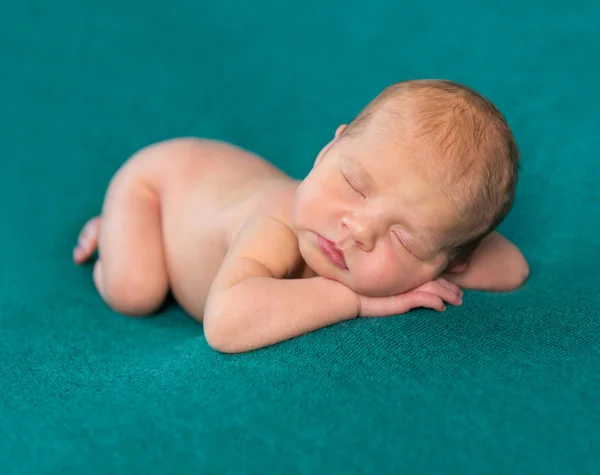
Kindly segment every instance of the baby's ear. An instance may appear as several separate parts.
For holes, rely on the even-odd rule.
[[[337,129],[335,133],[335,138],[338,138],[343,132],[346,129],[347,125],[345,124],[341,124]]]
[[[327,151],[335,142],[343,132],[345,130],[346,126],[344,123],[337,128],[334,139],[331,140],[320,152],[315,161],[315,166],[318,165],[321,161],[323,156]]]

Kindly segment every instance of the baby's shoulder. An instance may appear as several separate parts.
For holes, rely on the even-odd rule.
[[[256,209],[256,216],[269,217],[280,221],[291,229],[291,215],[296,186],[290,185],[269,189],[262,197]]]
[[[272,271],[273,275],[280,277],[296,273],[298,266],[303,264],[299,250],[297,237],[291,225],[291,208],[293,201],[293,192],[285,188],[274,190],[262,199],[252,214],[246,221],[233,241],[230,253],[236,256],[250,259],[260,262]]]

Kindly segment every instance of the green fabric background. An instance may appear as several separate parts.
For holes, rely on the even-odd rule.
[[[600,231],[599,34],[600,3],[594,1],[546,2],[505,1],[401,2],[390,0],[356,1],[275,1],[109,0],[104,2],[8,0],[0,10],[0,221],[2,225],[0,255],[0,471],[10,474],[83,473],[383,473],[583,474],[600,472],[600,280],[597,275]],[[114,314],[103,304],[92,284],[91,266],[72,266],[71,251],[81,224],[99,210],[108,181],[122,161],[147,143],[187,134],[227,140],[258,153],[300,178],[340,123],[347,122],[385,86],[398,80],[421,77],[446,78],[466,83],[490,97],[508,117],[524,156],[515,208],[499,230],[520,246],[532,266],[531,278],[521,290],[510,294],[466,293],[463,308],[449,308],[444,314],[422,309],[394,318],[358,320],[330,327],[269,348],[238,356],[217,354],[206,345],[201,328],[172,304],[159,317],[138,321]]]

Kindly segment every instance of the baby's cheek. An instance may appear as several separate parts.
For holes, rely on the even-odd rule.
[[[318,209],[323,206],[322,199],[320,203],[318,196],[309,189],[299,189],[297,191],[292,212],[295,219],[302,221],[315,215]]]
[[[362,289],[362,294],[370,296],[385,296],[394,295],[402,292],[406,285],[408,275],[403,268],[401,263],[396,260],[385,258],[375,259],[374,255],[365,254],[360,266],[355,266],[355,272],[354,279],[358,287]]]

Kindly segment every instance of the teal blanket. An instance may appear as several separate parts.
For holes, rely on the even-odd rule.
[[[555,2],[436,0],[426,3],[393,1],[168,1],[40,2],[7,0],[0,13],[0,221],[2,225],[0,255],[0,471],[6,474],[156,473],[301,474],[330,473],[583,474],[600,472],[600,236],[599,32],[600,5],[597,1]],[[209,349],[202,328],[171,302],[157,318],[135,320],[112,313],[102,302],[92,283],[91,266],[74,267],[70,255],[81,224],[99,211],[109,179],[130,154],[150,143],[172,137],[199,136],[229,141],[260,154],[295,177],[303,177],[322,145],[386,85],[405,78],[447,78],[470,85],[492,99],[507,116],[521,148],[524,162],[514,209],[499,230],[520,247],[532,267],[525,287],[508,295],[466,291],[464,305],[441,314],[423,308],[402,316],[346,322],[246,355],[222,355]]]

